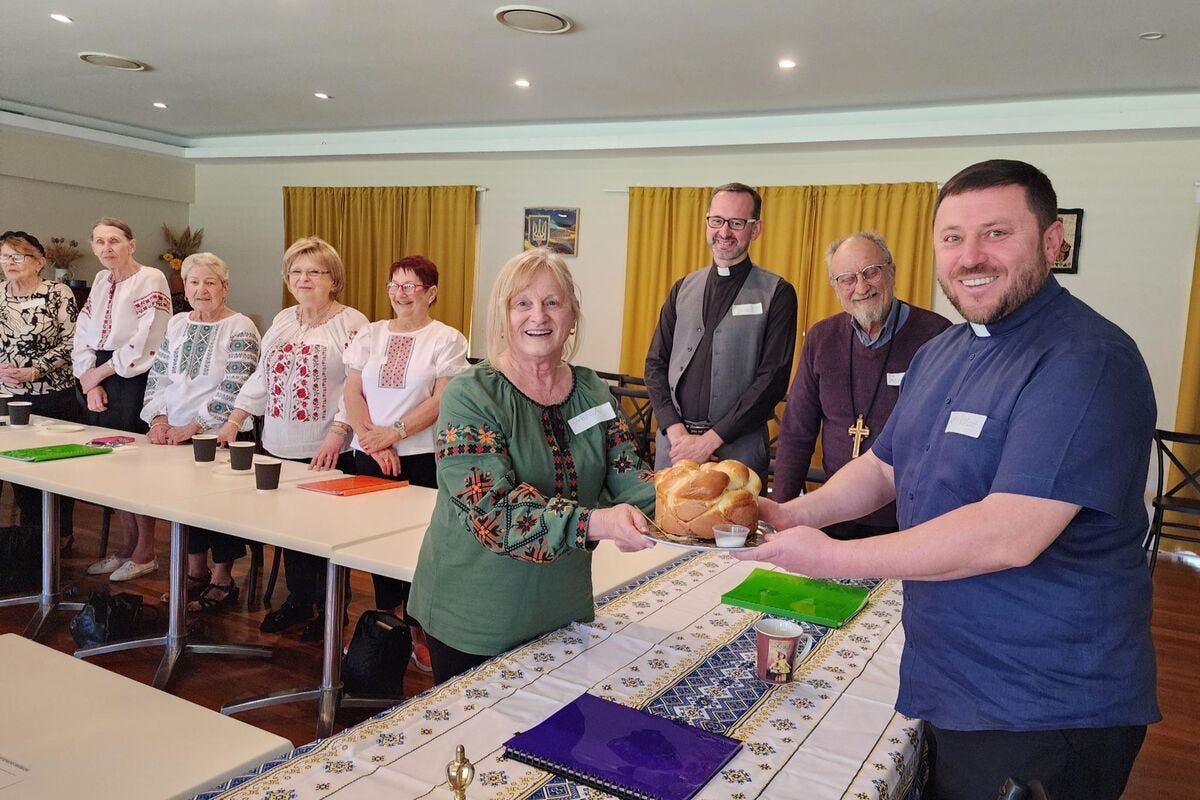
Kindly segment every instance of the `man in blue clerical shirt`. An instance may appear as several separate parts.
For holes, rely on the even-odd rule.
[[[943,292],[968,322],[953,327],[921,349],[909,367],[895,411],[870,451],[846,466],[817,491],[781,505],[761,500],[762,516],[782,531],[771,541],[736,557],[772,563],[817,577],[887,576],[904,579],[903,622],[906,636],[896,708],[923,721],[931,752],[933,798],[994,798],[1007,777],[1042,783],[1053,800],[1119,798],[1149,723],[1158,721],[1154,654],[1150,631],[1151,584],[1141,544],[1148,526],[1143,496],[1157,408],[1145,363],[1131,337],[1062,288],[1049,272],[1064,237],[1053,186],[1043,173],[1023,161],[995,160],[969,166],[950,179],[939,193],[933,226],[938,279]],[[817,529],[873,510],[895,499],[900,531],[868,540],[834,541]]]

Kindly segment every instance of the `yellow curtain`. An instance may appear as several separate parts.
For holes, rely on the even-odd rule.
[[[1198,234],[1192,281],[1180,379],[1175,427],[1176,432],[1200,433],[1200,234]],[[1193,448],[1184,448],[1178,453],[1189,468],[1195,468],[1200,460],[1200,454]],[[1161,548],[1165,550],[1195,550],[1195,544],[1164,540]],[[1173,485],[1183,477],[1172,467],[1168,480],[1168,485]],[[1175,521],[1192,522],[1176,516]]]
[[[432,187],[284,187],[285,247],[300,237],[314,235],[326,240],[337,249],[346,265],[347,279],[340,301],[361,310],[370,320],[389,319],[392,315],[385,288],[391,263],[406,255],[422,254],[439,266],[439,295],[430,315],[470,336],[476,265],[476,191],[474,186],[436,186]],[[283,306],[295,303],[284,286]]]
[[[805,331],[815,322],[841,309],[829,283],[823,258],[825,246],[834,239],[861,230],[877,230],[888,241],[897,265],[897,296],[916,305],[928,308],[932,301],[933,269],[931,226],[937,186],[934,182],[837,186],[793,186],[757,187],[763,198],[763,234],[750,247],[751,259],[792,282],[798,291],[798,331]],[[712,188],[651,188],[630,188],[626,286],[620,371],[640,375],[662,304],[672,284],[683,275],[712,261],[706,244],[704,218]]]

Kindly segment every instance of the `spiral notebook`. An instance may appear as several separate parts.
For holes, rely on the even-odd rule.
[[[585,693],[533,728],[505,741],[505,756],[628,800],[689,800],[739,751],[741,741],[602,699]]]

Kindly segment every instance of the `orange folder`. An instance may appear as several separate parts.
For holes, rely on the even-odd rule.
[[[398,481],[370,476],[350,476],[341,478],[324,480],[298,484],[298,488],[340,496],[347,496],[408,486],[408,482],[404,480]]]

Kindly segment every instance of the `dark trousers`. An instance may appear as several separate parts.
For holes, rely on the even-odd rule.
[[[438,685],[489,660],[491,656],[472,654],[455,649],[437,639],[426,632],[425,637],[429,651],[434,683]]]
[[[1040,781],[1051,800],[1118,800],[1125,787],[1133,763],[1145,737],[1146,727],[1140,726],[1020,732],[994,731],[956,731],[941,729],[926,722],[924,728],[930,749],[931,776],[923,796],[936,800],[977,800],[997,797],[1005,781],[1010,777],[1025,782]]]
[[[70,422],[79,422],[81,414],[73,388],[50,393],[14,397],[31,403],[31,413]],[[35,529],[40,537],[42,522],[42,493],[39,489],[12,483],[15,503],[20,512],[21,526],[31,529]],[[61,538],[69,537],[73,531],[73,511],[75,503],[74,498],[60,496],[58,500],[59,506],[59,534]]]
[[[400,457],[400,476],[385,476],[376,460],[365,452],[354,450],[354,461],[356,474],[373,476],[393,480],[407,480],[410,485],[436,488],[436,459],[432,453],[417,454]],[[392,609],[406,604],[411,586],[408,582],[372,573],[377,609]]]
[[[302,607],[323,606],[326,580],[326,559],[292,550],[284,550],[284,560],[289,600]],[[355,474],[353,457],[351,451],[340,455],[336,464],[336,468],[347,474]],[[304,464],[310,463],[311,459],[285,459]],[[347,581],[347,594],[350,585]]]
[[[148,425],[139,417],[143,406],[148,373],[141,374],[127,378],[116,375],[109,376],[100,384],[107,394],[107,409],[101,413],[88,410],[85,396],[80,392],[78,396],[83,415],[83,421],[90,425],[111,428],[141,434],[147,433]],[[96,351],[96,365],[99,366],[111,360],[112,351]]]
[[[189,528],[188,537],[188,554],[203,554],[211,548],[213,561],[217,563],[228,564],[245,555],[247,551],[245,540],[212,530],[199,528]]]

